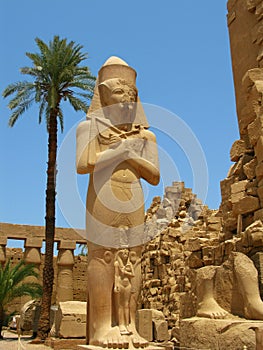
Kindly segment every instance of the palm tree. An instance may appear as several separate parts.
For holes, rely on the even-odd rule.
[[[31,276],[38,277],[38,275],[35,271],[33,264],[27,264],[26,265],[24,261],[20,261],[16,266],[12,266],[9,259],[4,268],[0,265],[0,322],[0,339],[4,339],[1,334],[4,320],[6,312],[6,308],[14,298],[23,296],[28,295],[34,298],[40,297],[42,294],[42,287],[40,284],[32,282],[23,282],[24,278]]]
[[[68,43],[66,39],[60,39],[57,35],[51,40],[48,45],[38,38],[34,39],[40,51],[39,53],[26,53],[27,57],[32,61],[34,67],[27,67],[21,68],[21,73],[30,75],[33,79],[33,82],[24,81],[11,84],[4,90],[3,95],[5,98],[13,94],[16,94],[10,101],[8,107],[13,111],[9,120],[9,125],[12,127],[20,116],[35,102],[39,105],[39,123],[41,123],[43,115],[45,116],[48,134],[48,154],[46,199],[45,233],[45,260],[43,274],[43,293],[39,325],[38,336],[42,339],[46,338],[50,329],[50,312],[54,273],[53,264],[53,258],[55,227],[55,201],[56,193],[55,189],[56,171],[57,143],[57,132],[58,120],[63,132],[63,113],[61,107],[62,101],[68,101],[75,111],[87,111],[88,107],[87,101],[92,98],[95,78],[92,76],[88,67],[79,65],[87,58],[87,54],[81,52],[83,46],[79,45],[72,41]]]

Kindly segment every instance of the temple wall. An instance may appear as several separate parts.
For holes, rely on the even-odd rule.
[[[52,304],[57,304],[61,301],[69,301],[71,300],[86,301],[86,276],[87,256],[74,256],[74,251],[77,247],[77,244],[85,244],[86,240],[77,232],[81,231],[64,228],[56,228],[55,242],[57,243],[58,255],[54,257],[54,282],[52,300]],[[4,264],[9,258],[14,266],[23,259],[28,263],[34,263],[39,274],[38,282],[41,283],[44,264],[44,254],[40,253],[44,240],[44,227],[27,225],[19,225],[4,223],[0,223],[0,263]],[[29,297],[15,298],[10,307],[10,311],[20,311],[21,307],[29,300]],[[24,248],[6,248],[8,239],[18,239],[24,241]]]
[[[238,122],[240,134],[240,139],[235,141],[230,151],[230,157],[233,164],[225,180],[221,181],[221,189],[222,199],[220,210],[223,217],[224,225],[225,239],[229,239],[234,235],[239,234],[243,231],[256,220],[263,219],[263,108],[262,104],[263,82],[263,8],[262,1],[258,0],[228,0],[228,21],[233,73],[236,97],[236,102]]]

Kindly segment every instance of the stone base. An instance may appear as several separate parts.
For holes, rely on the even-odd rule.
[[[80,350],[85,350],[83,349],[90,350],[105,350],[108,348],[97,347],[99,346],[85,345],[79,345],[78,348]],[[149,346],[145,348],[136,348],[132,347],[132,348],[129,347],[129,349],[138,349],[153,350],[160,350],[164,349],[163,347],[153,346],[149,345],[151,346]]]
[[[193,348],[201,350],[203,349],[238,350],[243,349],[244,345],[249,349],[255,349],[256,343],[255,332],[249,327],[258,327],[263,328],[263,321],[244,320],[240,318],[228,319],[210,319],[194,317],[195,318],[183,319],[180,323],[180,348]]]
[[[53,338],[49,338],[45,341],[45,345],[50,347],[55,350],[77,350],[79,345],[81,344],[85,345],[86,344],[86,340],[85,338],[81,339],[65,339]]]

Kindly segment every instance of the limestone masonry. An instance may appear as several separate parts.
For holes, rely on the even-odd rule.
[[[222,201],[218,210],[211,210],[182,182],[175,182],[165,189],[164,197],[155,197],[145,215],[145,228],[146,242],[142,249],[141,268],[142,276],[136,323],[138,332],[148,342],[157,341],[168,348],[184,348],[233,350],[250,349],[263,349],[262,337],[263,327],[263,143],[263,0],[229,0],[227,17],[229,32],[236,100],[236,106],[240,138],[234,142],[230,152],[230,158],[233,163],[226,177],[220,184]],[[86,302],[87,286],[92,287],[92,281],[87,280],[87,256],[73,256],[77,244],[87,244],[78,230],[57,228],[55,240],[58,244],[58,256],[54,257],[55,273],[53,303],[61,305],[56,316],[63,328],[57,329],[56,333],[65,338],[72,337],[71,329],[65,326],[70,318],[77,328],[76,320],[81,319],[81,329],[85,329],[83,313],[80,309],[72,319],[69,306],[62,302],[71,302],[70,307],[84,305],[73,302]],[[34,262],[41,275],[43,266],[43,258],[41,251],[45,231],[41,227],[0,223],[0,261],[3,265],[10,256],[14,263],[23,258],[28,262]],[[20,239],[24,241],[24,250],[6,248],[7,239]],[[28,299],[18,299],[12,307],[18,310]],[[115,269],[119,271],[123,259],[116,260]],[[94,261],[102,258],[94,254]],[[128,282],[133,281],[133,275]],[[117,253],[111,249],[110,253]]]

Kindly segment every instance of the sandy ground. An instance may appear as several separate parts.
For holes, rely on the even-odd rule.
[[[20,342],[18,339],[18,335],[15,333],[10,332],[6,330],[3,330],[2,333],[4,340],[0,340],[0,350],[50,350],[51,348],[47,346],[43,345],[29,344],[31,340],[30,336],[21,336]]]

